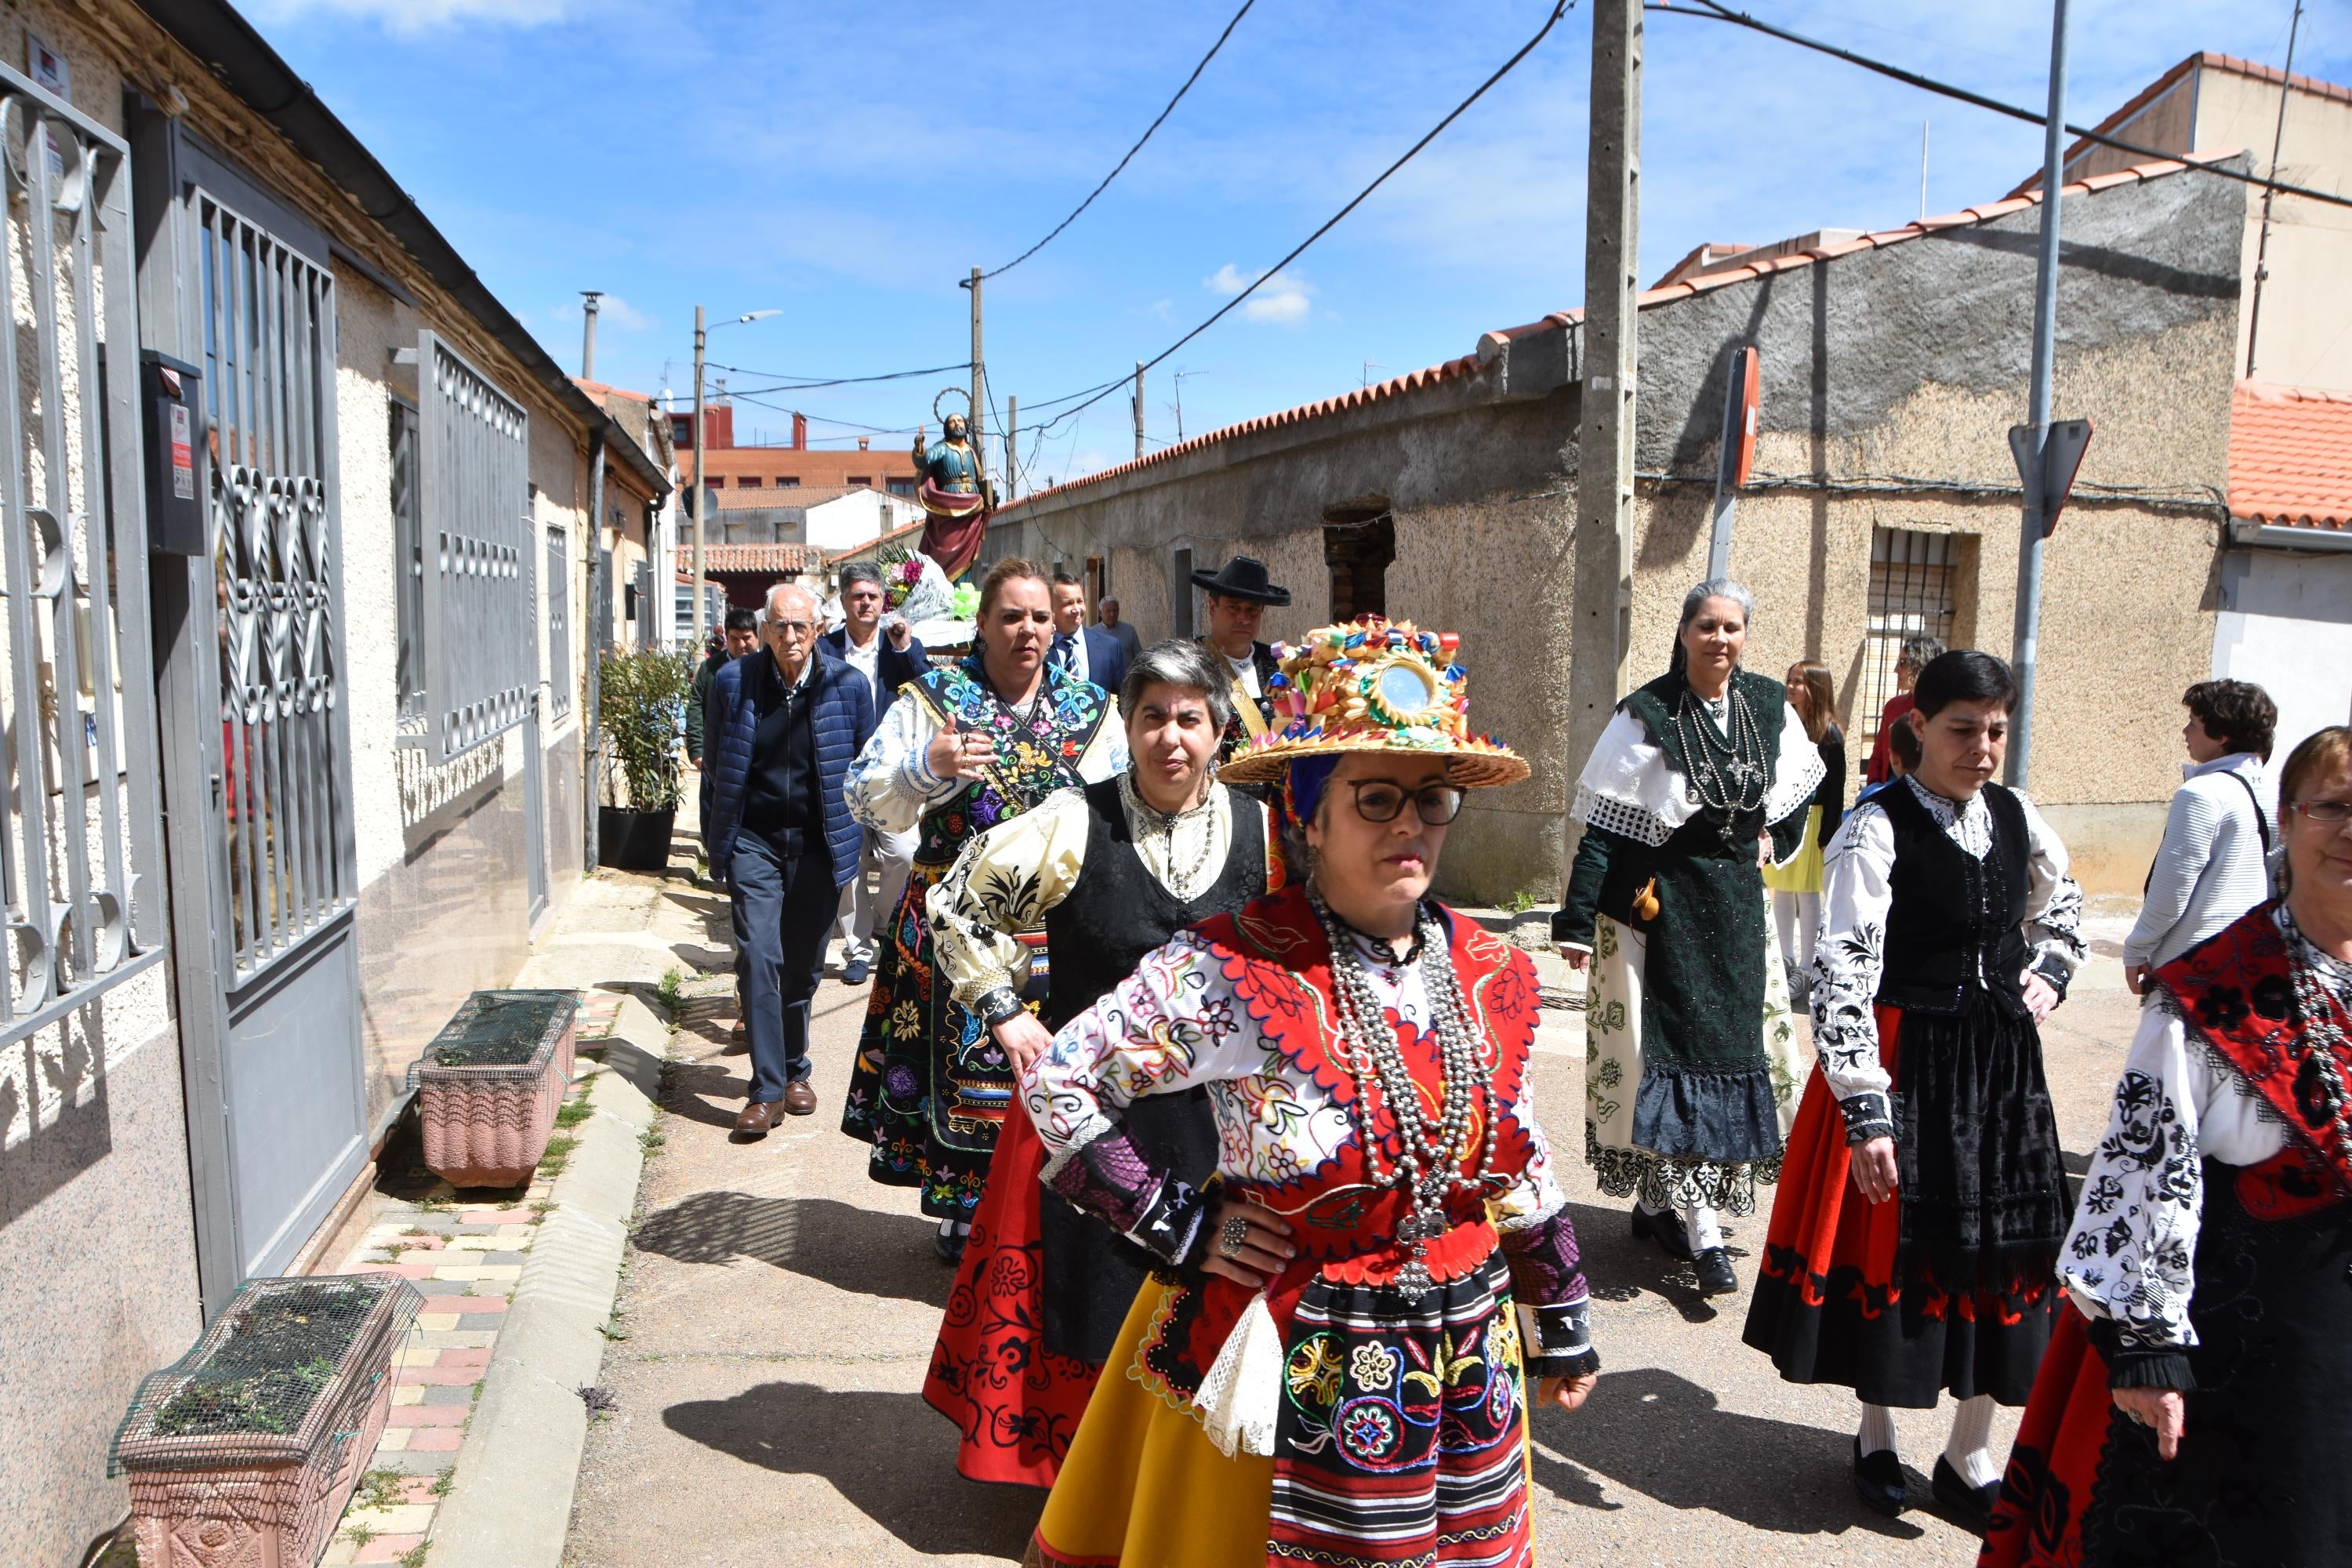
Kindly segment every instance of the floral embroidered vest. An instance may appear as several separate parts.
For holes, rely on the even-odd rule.
[[[2274,921],[2275,902],[2265,902],[2155,973],[2168,1004],[2190,1032],[2227,1058],[2321,1166],[2340,1194],[2352,1195],[2352,1047],[2325,1048],[2313,1038],[2308,1021],[2299,1016],[2286,940]],[[2317,988],[2321,1002],[2338,1030],[2352,1031],[2352,1018],[2325,987]]]
[[[977,655],[923,676],[901,691],[924,704],[946,731],[985,733],[995,743],[995,761],[983,776],[923,814],[913,864],[927,884],[944,875],[971,837],[1029,809],[1055,790],[1081,783],[1078,765],[1112,705],[1100,687],[1049,670],[1045,678],[1052,684],[1035,721],[1001,701],[988,685]]]

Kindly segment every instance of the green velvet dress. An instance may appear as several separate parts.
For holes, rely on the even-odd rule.
[[[1676,672],[1654,680],[1622,701],[1580,781],[1573,814],[1584,828],[1554,930],[1555,940],[1591,949],[1587,1003],[1588,1155],[1604,1193],[1640,1196],[1652,1208],[1707,1206],[1736,1215],[1752,1212],[1756,1180],[1772,1181],[1805,1075],[1773,944],[1756,846],[1768,836],[1775,863],[1796,855],[1822,764],[1775,680],[1738,670],[1720,712],[1711,712]],[[1643,912],[1643,890],[1655,894],[1655,912]]]

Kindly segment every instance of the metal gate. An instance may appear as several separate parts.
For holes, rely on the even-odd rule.
[[[283,1268],[362,1167],[367,1151],[353,916],[356,877],[345,689],[336,434],[335,286],[323,237],[215,155],[168,123],[140,127],[141,202],[163,206],[142,228],[141,281],[149,342],[202,368],[212,543],[208,558],[158,557],[157,621],[168,632],[161,685],[180,1014],[189,1068],[191,1164],[196,1175],[199,1268],[208,1310],[241,1279]]]
[[[1958,555],[1955,534],[1874,526],[1861,679],[1853,710],[1855,722],[1874,727],[1880,710],[1897,691],[1896,666],[1906,639],[1924,633],[1949,646],[1956,616],[1954,569]]]

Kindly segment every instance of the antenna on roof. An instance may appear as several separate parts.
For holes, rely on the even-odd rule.
[[[1918,216],[1923,223],[1928,215],[1927,194],[1927,181],[1929,149],[1929,121],[1923,117],[1920,163],[1920,197]]]

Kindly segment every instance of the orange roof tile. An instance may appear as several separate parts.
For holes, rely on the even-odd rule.
[[[1538,321],[1483,334],[1479,352],[1334,397],[1217,429],[1005,504],[995,515],[1003,517],[1041,499],[1120,477],[1242,436],[1301,423],[1378,403],[1476,374],[1486,351],[1521,338],[1555,331],[1581,320],[1580,309],[1549,313]],[[1913,240],[1936,232],[1985,221],[2036,206],[2042,197],[2037,191],[1806,250],[1698,274],[1643,291],[1636,298],[1637,308],[1649,309],[1774,273]],[[2236,155],[2233,149],[2148,162],[2099,179],[2097,188],[2151,181]],[[2089,195],[2094,186],[2077,181],[2062,187],[2066,195]]]
[[[710,491],[715,510],[784,508],[809,508],[822,505],[860,490],[876,489],[879,487],[835,485],[778,487],[760,486],[743,487],[739,480]]]
[[[927,519],[918,519],[856,545],[845,547],[826,552],[824,558],[828,565],[837,564],[850,559],[861,557],[883,545],[903,542],[911,550],[915,542],[914,537],[927,525]]]
[[[2234,389],[2228,462],[2228,505],[2231,515],[2271,524],[2341,531],[2352,526],[2352,395],[2269,385],[2243,380]]]
[[[766,572],[797,574],[814,571],[822,553],[807,544],[759,542],[755,543],[706,543],[704,550],[705,574]],[[677,552],[679,572],[691,574],[692,546],[682,545]]]

